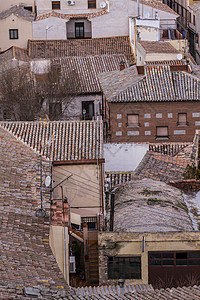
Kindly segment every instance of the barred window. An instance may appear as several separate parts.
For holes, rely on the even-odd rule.
[[[140,256],[137,256],[133,257],[108,257],[108,279],[141,279],[141,258]]]

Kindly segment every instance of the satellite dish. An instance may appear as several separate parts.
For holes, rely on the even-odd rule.
[[[101,2],[100,4],[100,8],[102,8],[102,9],[106,7],[106,3],[105,2]]]
[[[180,52],[177,56],[178,61],[179,60],[182,60],[183,56]]]
[[[45,180],[45,186],[48,187],[50,186],[51,182],[51,177],[49,176],[47,176]]]

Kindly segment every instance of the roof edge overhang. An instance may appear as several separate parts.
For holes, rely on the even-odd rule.
[[[99,158],[101,159],[96,160],[98,159],[90,159],[74,160],[58,161],[54,161],[52,162],[53,166],[64,165],[86,164],[101,164],[105,163],[105,159],[103,158]]]

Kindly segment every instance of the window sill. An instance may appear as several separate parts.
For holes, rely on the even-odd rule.
[[[160,137],[156,136],[156,140],[169,140],[169,136]]]

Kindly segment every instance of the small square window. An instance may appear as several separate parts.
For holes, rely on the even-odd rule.
[[[179,113],[178,116],[178,121],[177,125],[180,126],[187,126],[187,113]]]
[[[156,138],[161,139],[168,139],[169,137],[168,131],[168,127],[166,126],[158,126],[160,127],[156,127]]]
[[[9,29],[9,38],[12,39],[18,39],[19,38],[18,29]]]
[[[52,1],[52,10],[60,10],[60,1]]]
[[[136,127],[140,126],[139,125],[139,115],[137,114],[130,114],[132,115],[127,115],[127,126]]]
[[[96,9],[96,0],[88,0],[88,9]]]

